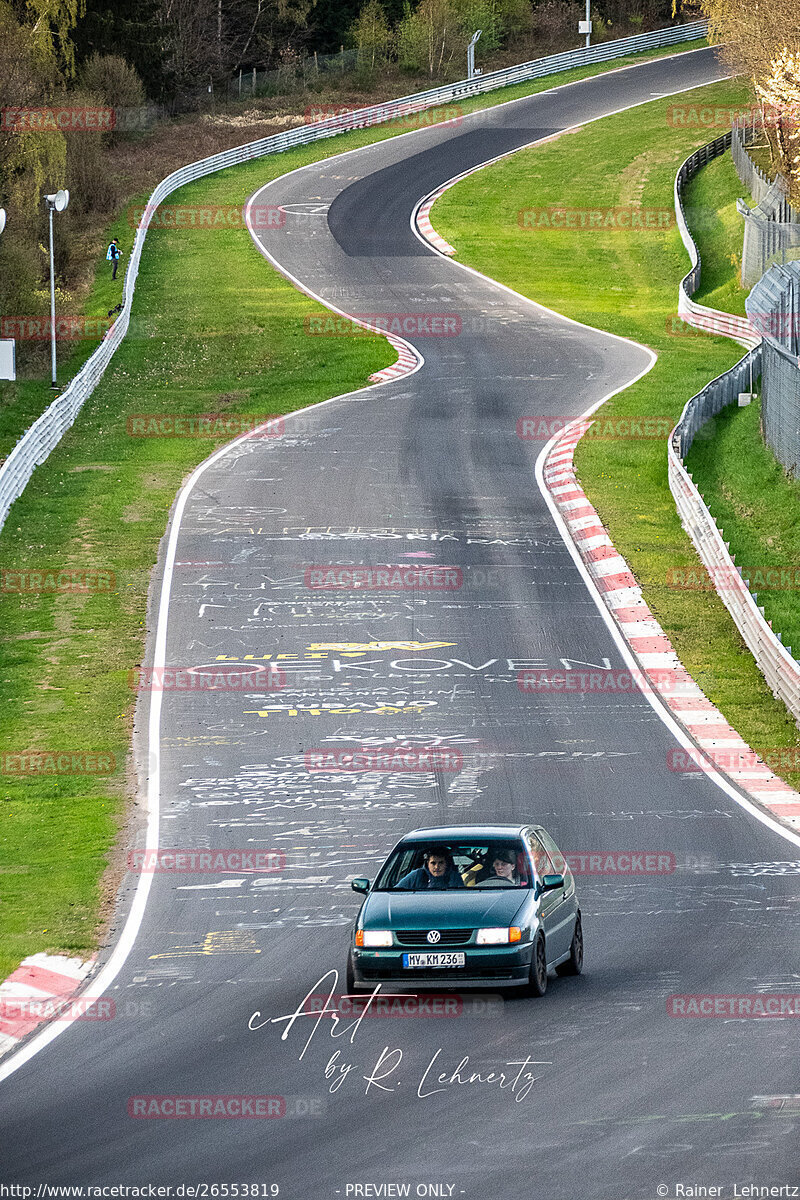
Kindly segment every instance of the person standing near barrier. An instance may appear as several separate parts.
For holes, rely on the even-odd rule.
[[[107,260],[112,262],[112,279],[116,280],[118,266],[121,252],[117,238],[113,238],[109,246],[107,252]]]

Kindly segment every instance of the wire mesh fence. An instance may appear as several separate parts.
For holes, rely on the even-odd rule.
[[[756,201],[756,207],[751,209],[741,198],[737,203],[737,207],[745,222],[742,260],[742,283],[751,288],[774,263],[784,263],[800,258],[800,216],[788,201],[788,181],[778,173],[771,179],[753,160],[747,149],[756,144],[759,134],[755,117],[751,123],[736,123],[732,131],[732,157],[741,181]]]
[[[761,333],[763,340],[762,379],[762,427],[765,439],[784,468],[796,477],[800,477],[800,318],[800,262],[795,261],[772,267],[754,287],[746,301],[746,308],[751,322]]]
[[[236,76],[228,81],[227,94],[232,99],[275,95],[313,87],[319,83],[352,73],[366,65],[363,53],[357,49],[342,47],[339,52],[332,54],[314,54],[310,56],[288,58],[276,68],[260,70],[256,69],[240,70]]]

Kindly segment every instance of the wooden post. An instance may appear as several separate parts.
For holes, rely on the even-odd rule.
[[[256,90],[256,70],[254,67],[252,74],[252,96],[255,96]]]
[[[242,87],[242,67],[239,71],[238,88],[238,93],[239,99],[241,99]]]

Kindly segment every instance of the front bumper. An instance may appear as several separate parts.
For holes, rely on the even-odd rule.
[[[506,987],[525,986],[529,981],[533,942],[513,945],[481,947],[470,945],[463,947],[466,966],[454,968],[403,968],[403,955],[409,948],[394,947],[376,950],[351,948],[355,983],[364,987],[373,987],[377,984],[409,988],[415,991],[450,988],[458,990],[466,988],[485,988],[489,985]]]

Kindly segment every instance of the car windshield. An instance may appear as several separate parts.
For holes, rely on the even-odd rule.
[[[457,841],[401,844],[388,859],[376,880],[375,891],[416,891],[460,889],[464,888],[487,889],[526,888],[530,886],[530,868],[522,840],[513,839],[494,839],[466,842]]]

